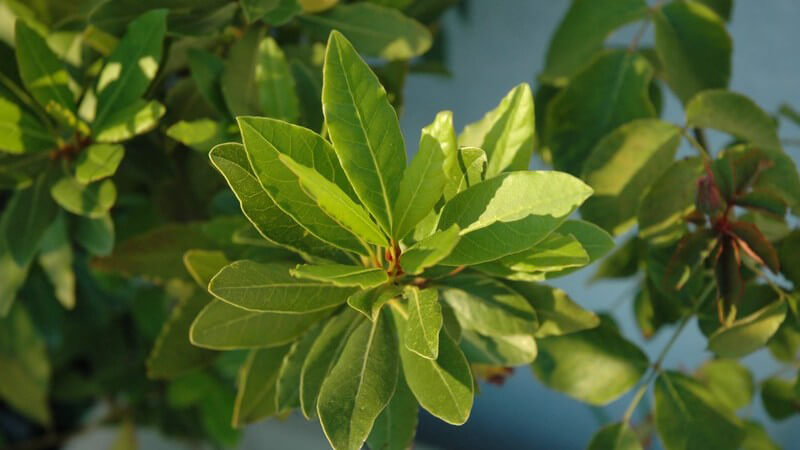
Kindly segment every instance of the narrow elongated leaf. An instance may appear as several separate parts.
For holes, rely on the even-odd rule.
[[[731,39],[722,20],[710,9],[701,3],[692,1],[679,1],[666,4],[656,11],[654,15],[656,50],[663,65],[667,80],[673,90],[685,104],[697,93],[706,89],[723,88],[727,86],[731,68]]]
[[[538,352],[536,342],[532,335],[485,336],[470,330],[463,330],[461,337],[460,347],[469,361],[474,363],[506,367],[528,364],[535,360]]]
[[[464,355],[457,345],[447,333],[441,333],[439,341],[438,358],[433,360],[422,357],[408,349],[405,345],[400,345],[400,355],[404,374],[409,387],[421,406],[433,415],[450,424],[459,425],[465,423],[469,417],[473,402],[474,385],[472,374],[467,361]],[[400,313],[395,312],[394,316],[399,330],[405,329]],[[404,338],[401,331],[401,343]]]
[[[147,101],[136,99],[126,106],[115,109],[108,113],[103,122],[94,122],[98,125],[93,128],[97,142],[113,143],[123,141],[151,130],[157,125],[158,121],[166,112],[165,107],[157,101]]]
[[[535,283],[517,282],[506,283],[529,302],[536,312],[539,325],[535,336],[539,338],[562,335],[593,328],[599,325],[600,321],[596,314],[577,305],[563,290]]]
[[[290,169],[297,177],[306,193],[317,202],[317,203],[329,216],[356,235],[368,242],[379,246],[388,247],[388,243],[386,237],[361,206],[357,204],[338,186],[321,175],[315,169],[302,165],[282,153],[279,160]]]
[[[271,243],[285,247],[303,254],[309,254],[336,258],[336,250],[317,238],[307,233],[307,231],[277,206],[261,185],[252,170],[243,146],[239,144],[220,144],[210,151],[210,158],[215,167],[222,173],[239,201],[242,211],[262,236]]]
[[[574,0],[552,36],[546,55],[544,71],[540,76],[542,80],[561,86],[565,84],[576,73],[601,49],[607,37],[616,29],[643,16],[647,7],[646,2],[642,0],[626,0],[603,3],[591,0]]]
[[[190,339],[193,344],[207,349],[225,350],[247,348],[274,347],[286,344],[294,340],[313,325],[331,314],[331,309],[304,314],[288,314],[250,311],[239,308],[222,301],[211,301],[197,316],[190,329]]]
[[[441,296],[455,312],[459,322],[463,328],[471,329],[483,334],[492,336],[523,335],[533,335],[538,325],[536,313],[527,301],[520,295],[498,281],[481,275],[472,274],[444,280],[448,288],[442,290]]]
[[[70,212],[90,218],[99,218],[107,214],[116,201],[117,195],[117,191],[113,182],[109,179],[88,185],[83,185],[74,178],[70,177],[64,177],[53,185],[51,189],[51,193],[53,198],[61,207]]]
[[[115,173],[124,155],[124,149],[121,145],[99,144],[88,146],[78,157],[75,168],[75,177],[78,182],[86,184],[111,176]]]
[[[402,290],[397,286],[386,284],[373,288],[359,291],[351,295],[347,300],[348,305],[361,313],[370,320],[375,321],[381,309],[389,300],[402,294]]]
[[[357,238],[328,215],[303,188],[297,175],[279,160],[281,154],[287,155],[300,164],[314,168],[318,174],[339,187],[349,197],[353,196],[352,191],[341,168],[338,163],[333,149],[322,137],[307,129],[272,119],[241,117],[238,120],[250,165],[267,193],[277,205],[282,210],[315,236],[338,247],[355,251],[364,251]]]
[[[325,59],[322,100],[324,113],[330,137],[343,168],[358,197],[386,232],[391,232],[396,224],[392,216],[392,207],[396,202],[399,184],[406,166],[405,148],[396,113],[378,79],[348,41],[337,30],[330,33]]]
[[[334,30],[340,30],[360,52],[368,56],[379,57],[389,60],[400,60],[409,59],[424,53],[432,46],[432,35],[423,25],[394,9],[368,3],[359,3],[350,5],[340,5],[324,13],[316,15],[304,15],[299,17],[302,24],[322,40]]]
[[[721,328],[709,337],[708,348],[720,356],[737,358],[748,354],[764,346],[775,333],[787,314],[786,301],[778,300],[749,315],[741,318],[728,327]]]
[[[218,113],[222,116],[226,115],[228,112],[222,93],[221,86],[221,79],[225,64],[220,58],[213,54],[199,49],[190,49],[187,54],[188,63],[192,78],[195,82],[199,93],[207,102],[215,108]]]
[[[237,427],[269,417],[277,413],[276,388],[280,369],[285,355],[289,352],[290,346],[284,346],[251,351],[245,363],[240,370],[238,378],[238,390],[235,403],[232,422]]]
[[[444,155],[443,169],[447,180],[445,184],[444,191],[445,198],[451,198],[457,192],[448,192],[453,188],[449,185],[455,180],[459,180],[462,172],[458,166],[458,154],[459,148],[453,124],[453,113],[450,111],[440,111],[435,117],[433,122],[422,129],[422,133],[430,135],[437,140]]]
[[[590,259],[588,254],[577,239],[570,235],[564,235],[553,232],[531,249],[527,251],[502,258],[500,262],[515,271],[528,272],[554,272],[574,267],[580,267],[589,263]]]
[[[739,244],[752,256],[760,263],[767,266],[774,274],[780,272],[780,264],[777,253],[773,246],[764,236],[755,224],[742,221],[731,222],[731,229],[735,236],[739,238]]]
[[[2,235],[11,254],[18,263],[23,266],[27,265],[33,258],[38,249],[43,238],[57,217],[59,209],[47,193],[53,185],[54,171],[48,171],[38,176],[34,185],[18,193],[6,207],[4,216],[5,224]]]
[[[697,181],[703,173],[703,162],[698,158],[690,158],[673,163],[653,184],[650,189],[641,200],[638,214],[639,236],[650,240],[656,243],[668,243],[674,241],[683,234],[685,227],[684,218],[693,210],[697,193]]]
[[[0,151],[18,154],[19,153],[37,152],[56,148],[56,141],[46,128],[40,123],[38,119],[15,103],[4,97],[0,97]]]
[[[396,202],[393,208],[393,215],[396,225],[393,230],[393,237],[397,240],[404,238],[424,218],[433,210],[437,202],[441,199],[446,179],[444,163],[446,156],[438,140],[429,134],[423,132],[417,153],[405,171],[401,180]]]
[[[299,102],[296,91],[294,79],[283,52],[273,38],[267,37],[259,43],[258,52],[258,59],[256,65],[256,83],[258,88],[259,102],[262,112],[267,116],[294,123],[299,117]]]
[[[578,179],[567,174],[556,172],[530,171],[504,174],[477,184],[453,197],[443,208],[437,229],[445,229],[454,224],[459,225],[461,238],[455,249],[442,263],[448,265],[476,264],[496,259],[531,248],[559,226],[593,191]]]
[[[506,95],[495,109],[489,112],[479,121],[473,124],[467,125],[459,137],[459,145],[463,146],[480,148],[485,151],[488,159],[488,165],[486,171],[486,176],[491,177],[507,170],[524,170],[528,168],[530,158],[533,150],[535,126],[533,97],[528,83],[522,83],[514,88]]]
[[[602,428],[596,432],[588,446],[587,450],[642,450],[642,446],[636,434],[627,423],[616,423]]]
[[[320,265],[313,265],[306,264],[299,265],[291,271],[292,275],[297,278],[316,280],[330,285],[348,287],[359,287],[362,289],[367,289],[381,285],[389,281],[388,275],[384,269],[380,268],[336,264]]]
[[[486,154],[482,149],[473,147],[460,147],[455,152],[455,160],[444,191],[445,199],[449,200],[455,195],[484,180],[488,163]]]
[[[776,122],[754,102],[746,96],[733,92],[721,89],[703,91],[693,97],[686,107],[686,125],[703,128],[707,127],[726,132],[765,150],[779,151],[781,147],[779,142]]]
[[[336,362],[347,341],[350,334],[364,321],[358,313],[350,309],[346,309],[341,313],[335,316],[325,324],[322,330],[312,346],[303,364],[300,377],[300,396],[302,412],[306,418],[316,417],[317,412],[317,403],[321,387]]]
[[[558,93],[547,106],[544,141],[550,146],[555,168],[575,174],[581,173],[583,164],[594,146],[601,138],[619,126],[634,119],[653,117],[656,111],[649,98],[648,89],[654,70],[643,56],[622,50],[604,52],[576,74],[567,87]],[[598,90],[597,86],[609,86]]]
[[[648,366],[647,357],[640,349],[620,335],[613,325],[608,323],[601,323],[598,327],[560,336],[554,336],[538,339],[539,355],[532,365],[535,376],[544,384],[550,388],[592,405],[605,405],[618,398],[635,385],[645,372]],[[592,367],[592,376],[587,378],[585,368]]]
[[[65,66],[52,51],[42,36],[20,19],[16,21],[15,33],[16,53],[17,64],[21,80],[26,89],[37,102],[51,113],[61,112],[53,115],[59,120],[66,121],[68,125],[73,125],[77,121],[75,100],[69,85],[72,80]]]
[[[352,332],[336,363],[323,383],[318,400],[317,409],[323,430],[333,449],[359,450],[367,438],[377,417],[390,401],[395,391],[399,373],[398,345],[391,317],[384,310],[374,322],[365,321]]]
[[[739,419],[717,401],[711,393],[695,380],[676,372],[664,372],[656,380],[654,389],[655,405],[655,422],[660,438],[666,449],[673,450],[701,448],[715,450],[738,448],[744,436]]]
[[[226,63],[223,68],[220,81],[222,94],[228,109],[233,116],[260,114],[259,95],[256,80],[256,67],[258,63],[258,48],[263,36],[263,29],[259,27],[248,27],[241,39],[231,46]]]
[[[419,404],[405,381],[405,377],[401,375],[398,379],[396,390],[389,403],[376,420],[367,441],[369,448],[377,450],[406,450],[412,447],[418,424]]]
[[[584,163],[582,179],[594,189],[594,195],[581,207],[581,214],[584,219],[597,224],[614,234],[618,235],[624,232],[635,223],[640,200],[652,182],[660,177],[672,162],[679,146],[681,130],[675,125],[656,119],[643,119],[624,124],[602,139],[594,148]]]
[[[248,260],[241,260],[226,266],[212,279],[208,286],[209,292],[219,299],[239,308],[254,311],[293,314],[309,313],[324,310],[343,303],[353,293],[355,289],[337,287],[328,282],[299,280],[290,274],[290,265],[282,263],[271,263],[263,264]]]
[[[38,261],[54,288],[55,296],[64,308],[69,309],[74,308],[76,299],[76,282],[75,273],[72,266],[74,258],[64,215],[62,214],[57,217],[42,237],[39,247]]]
[[[408,274],[417,275],[421,273],[427,268],[434,266],[449,255],[459,242],[460,236],[460,228],[455,224],[446,229],[438,231],[416,243],[407,249],[402,253],[400,261],[403,271]]]
[[[145,92],[157,73],[163,52],[163,42],[166,31],[166,20],[168,11],[164,9],[156,9],[145,13],[129,24],[128,30],[109,57],[100,73],[95,90],[97,97],[97,109],[93,126],[95,131],[109,128],[112,116],[118,117],[118,111],[126,108],[140,98]]]
[[[322,330],[321,324],[317,324],[307,332],[291,346],[290,350],[285,356],[279,372],[276,390],[277,412],[283,412],[300,407],[300,393],[301,373],[304,362],[311,348]]]
[[[322,84],[317,73],[317,69],[312,69],[306,63],[293,58],[290,62],[290,67],[296,83],[300,103],[301,115],[301,124],[313,130],[321,130],[324,120],[321,101]]]
[[[410,286],[405,289],[404,296],[408,302],[408,316],[404,333],[404,343],[407,349],[425,358],[434,360],[438,358],[439,336],[443,321],[437,288],[420,289],[414,286]]]

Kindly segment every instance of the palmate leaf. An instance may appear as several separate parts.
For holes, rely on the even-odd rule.
[[[309,313],[325,310],[343,303],[355,290],[351,288],[336,287],[327,282],[300,280],[290,274],[291,264],[281,263],[260,263],[242,259],[224,267],[213,278],[208,285],[209,292],[218,298],[234,306],[251,311],[296,314]]]
[[[344,37],[334,30],[330,35],[325,57],[322,99],[324,113],[330,137],[343,168],[358,197],[384,230],[395,237],[392,210],[397,198],[399,186],[406,164],[405,148],[396,113],[376,76]]]

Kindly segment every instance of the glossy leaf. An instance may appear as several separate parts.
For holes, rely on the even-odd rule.
[[[75,177],[78,182],[86,184],[111,176],[115,173],[124,155],[124,149],[121,145],[99,144],[88,146],[77,158],[75,169]]]
[[[403,252],[400,261],[403,271],[408,274],[417,275],[421,273],[427,268],[434,266],[448,256],[458,243],[460,238],[459,233],[460,231],[457,225],[453,225],[445,230],[441,230],[425,238],[411,246]]]
[[[437,139],[423,131],[418,151],[405,171],[401,180],[392,215],[396,223],[392,236],[397,240],[404,238],[421,221],[430,213],[441,198],[446,180],[445,165],[446,155]]]
[[[439,336],[443,321],[437,288],[430,288],[421,290],[413,286],[405,288],[404,295],[408,303],[406,326],[404,332],[404,343],[407,349],[425,358],[436,360],[438,356],[439,342]]]
[[[358,287],[362,289],[367,289],[381,285],[389,281],[389,277],[383,268],[368,267],[337,264],[316,265],[304,264],[298,266],[291,271],[292,275],[297,278],[312,280],[336,286],[351,287]]]
[[[329,134],[339,160],[358,197],[386,233],[392,231],[396,225],[391,209],[397,200],[399,184],[406,166],[405,148],[396,113],[378,79],[348,41],[339,33],[335,31],[330,34],[325,58],[322,103]]]
[[[703,128],[711,128],[726,132],[765,150],[779,151],[781,147],[778,138],[776,122],[754,102],[746,96],[730,91],[719,89],[704,91],[694,96],[686,106],[686,125]]]

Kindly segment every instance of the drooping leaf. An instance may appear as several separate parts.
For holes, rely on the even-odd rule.
[[[623,423],[616,423],[605,426],[596,432],[586,450],[641,450],[643,447],[636,434],[629,424]]]
[[[727,406],[730,410],[735,411],[750,404],[754,393],[754,381],[753,376],[748,369],[733,359],[716,359],[708,362],[701,367],[698,373],[698,377],[715,396],[721,402]]]
[[[136,99],[126,106],[111,110],[106,117],[103,122],[94,122],[97,124],[94,129],[95,137],[98,142],[113,143],[123,141],[153,129],[166,111],[164,106],[156,101],[147,101]]]
[[[548,105],[544,140],[551,149],[554,167],[575,174],[581,173],[583,164],[597,142],[604,136],[621,125],[632,120],[655,116],[655,109],[649,98],[648,87],[654,70],[643,56],[623,50],[616,50],[602,53],[575,75],[567,87],[560,91]],[[599,90],[597,86],[609,86]]]
[[[389,60],[405,60],[424,54],[432,45],[432,34],[421,24],[396,10],[368,3],[358,3],[349,5],[339,5],[322,14],[300,16],[299,19],[303,26],[323,40],[334,30],[339,30],[351,41],[358,51],[368,56],[378,57]]]
[[[381,450],[406,450],[412,447],[418,424],[419,404],[405,381],[405,377],[401,375],[398,379],[396,390],[389,403],[375,421],[371,432],[366,442],[370,449]]]
[[[796,397],[793,389],[795,382],[776,377],[765,380],[761,387],[761,398],[765,409],[770,417],[776,420],[784,420],[796,414],[800,413],[800,402]]]
[[[289,351],[289,345],[271,348],[252,350],[245,363],[240,370],[238,378],[238,389],[232,422],[234,426],[240,426],[269,417],[277,413],[276,389],[280,368],[285,356]]]
[[[571,3],[570,7],[553,34],[545,59],[545,67],[540,77],[544,81],[558,85],[563,85],[600,51],[606,39],[613,31],[629,22],[641,18],[646,11],[647,4],[642,0],[627,0],[603,3],[591,0],[576,0]]]
[[[536,283],[516,282],[507,282],[508,286],[527,300],[536,312],[539,325],[535,335],[538,338],[567,334],[597,327],[600,323],[599,318],[592,312],[582,308],[571,299],[563,290]]]
[[[276,384],[277,395],[276,393],[277,408],[278,412],[283,412],[300,407],[301,383],[301,373],[304,362],[311,348],[322,330],[322,326],[318,324],[309,330],[299,339],[293,343],[289,351],[285,356],[282,364]]]
[[[54,138],[46,128],[37,118],[15,103],[4,97],[0,97],[0,151],[18,154],[37,152],[56,148],[56,142]]]
[[[425,358],[436,360],[438,356],[439,342],[439,336],[443,321],[437,288],[419,289],[413,286],[408,286],[403,293],[408,302],[407,318],[403,341],[407,349]]]
[[[635,222],[640,200],[650,185],[662,175],[672,162],[680,142],[680,129],[675,125],[656,119],[641,119],[624,124],[598,142],[583,165],[583,178],[594,190],[594,195],[588,199],[581,209],[581,214],[584,219],[597,224],[616,235],[623,233]]]
[[[75,177],[78,182],[86,184],[111,176],[115,173],[124,155],[124,149],[121,145],[105,144],[97,144],[87,147],[77,158],[75,169]]]
[[[712,393],[696,381],[680,373],[669,371],[661,374],[656,380],[654,389],[655,405],[655,423],[663,445],[668,450],[703,448],[712,450],[738,448],[744,436],[739,419],[716,400]]]
[[[283,52],[272,37],[267,37],[259,43],[257,62],[255,68],[256,83],[258,88],[258,96],[261,112],[267,116],[294,123],[299,117],[299,102],[296,91],[294,79]]]
[[[157,73],[162,55],[164,38],[166,31],[166,20],[168,12],[166,9],[155,9],[143,14],[129,24],[128,30],[107,60],[99,75],[95,90],[97,98],[97,108],[92,128],[98,135],[100,130],[109,130],[113,123],[121,124],[120,111],[129,109],[146,91]],[[146,110],[153,111],[152,106]]]
[[[781,146],[778,137],[776,122],[754,102],[744,95],[722,89],[714,89],[701,92],[694,96],[686,106],[686,121],[689,126],[704,128],[711,128],[726,132],[765,150],[780,151]]]
[[[381,285],[389,281],[387,273],[383,268],[358,266],[339,264],[329,264],[321,265],[301,264],[290,272],[294,277],[304,279],[313,280],[335,286],[350,287],[358,287],[362,289],[367,289]],[[348,290],[348,296],[352,294],[352,290]]]
[[[723,88],[727,86],[731,69],[731,39],[722,20],[711,9],[697,1],[678,1],[662,5],[654,14],[656,50],[662,62],[667,80],[671,88],[685,104],[697,93],[706,89]]]
[[[367,209],[386,232],[391,232],[396,224],[391,210],[397,199],[399,184],[406,166],[405,148],[396,113],[378,79],[348,41],[339,32],[335,31],[330,34],[324,62],[322,103],[329,134],[339,160],[356,193]]]
[[[393,237],[397,240],[404,238],[421,221],[430,213],[441,198],[446,180],[445,165],[446,155],[437,139],[423,131],[418,151],[405,171],[401,180],[392,215],[396,223],[393,232]]]
[[[698,158],[691,158],[675,162],[654,182],[650,189],[641,200],[638,214],[639,236],[650,240],[655,243],[668,243],[674,241],[683,234],[685,227],[684,218],[694,209],[695,199],[697,195],[697,181],[703,173],[703,162]]]
[[[398,345],[391,316],[384,310],[374,322],[364,321],[350,334],[338,360],[323,383],[318,399],[317,410],[323,430],[332,447],[339,449],[359,450],[367,438],[377,417],[390,401],[395,391],[399,373]]]
[[[76,280],[73,265],[74,257],[64,216],[62,213],[53,221],[41,239],[38,260],[54,289],[55,296],[65,309],[74,309],[76,299]]]
[[[401,256],[400,263],[404,272],[409,274],[416,275],[420,274],[427,268],[434,266],[449,255],[458,243],[460,238],[459,234],[460,230],[457,225],[453,225],[446,229],[438,231],[416,243],[404,251]]]
[[[776,332],[786,316],[787,310],[786,301],[778,300],[753,313],[737,320],[729,327],[722,327],[709,337],[708,349],[723,357],[730,357],[734,358],[746,355],[764,346],[767,342]]]
[[[477,184],[458,194],[445,204],[437,228],[443,230],[456,223],[460,228],[461,238],[455,249],[442,263],[449,265],[475,264],[493,260],[531,248],[559,226],[591,193],[591,189],[576,178],[564,173],[554,172],[533,171],[506,173]]]
[[[239,308],[222,301],[212,301],[197,315],[190,329],[190,339],[193,344],[205,348],[219,350],[226,350],[248,348],[274,347],[283,345],[291,342],[316,323],[330,315],[331,309],[303,314],[290,314],[250,311]]]
[[[540,381],[550,388],[592,405],[605,405],[618,398],[636,384],[648,367],[647,357],[639,348],[621,336],[612,324],[603,321],[598,327],[560,336],[554,336],[538,339],[539,355],[532,364],[533,372]],[[586,377],[585,367],[592,367],[592,377]]]
[[[480,121],[466,126],[460,136],[458,141],[460,146],[475,147],[485,150],[488,160],[488,165],[486,169],[486,176],[491,177],[508,170],[527,170],[533,149],[535,126],[533,97],[530,88],[526,82],[517,86],[506,95],[495,109],[487,113]]]

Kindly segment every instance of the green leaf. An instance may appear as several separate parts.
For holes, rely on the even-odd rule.
[[[297,86],[297,92],[300,103],[301,115],[302,119],[300,123],[313,130],[321,130],[324,120],[321,100],[322,84],[317,73],[318,69],[312,69],[305,63],[293,58],[290,62],[290,67]]]
[[[277,7],[280,1],[281,0],[243,0],[239,2],[247,22],[251,23],[261,19],[264,15]]]
[[[568,334],[596,327],[601,323],[596,314],[581,307],[570,298],[563,290],[536,283],[517,282],[509,281],[508,286],[528,301],[536,312],[539,325],[535,335],[538,338]]]
[[[795,383],[792,381],[774,377],[764,381],[761,388],[761,396],[764,407],[770,417],[776,420],[784,420],[796,414],[800,413],[800,402],[795,395],[793,387]]]
[[[189,339],[189,334],[192,323],[201,310],[209,304],[211,297],[204,292],[197,292],[192,295],[182,298],[170,313],[161,330],[146,361],[147,376],[152,379],[171,379],[209,364],[217,357],[218,353],[192,345]]]
[[[555,232],[572,236],[576,238],[589,257],[590,264],[608,254],[616,245],[613,238],[606,231],[594,224],[580,220],[566,220]],[[566,270],[546,274],[546,279],[554,278],[571,273],[577,269],[564,269]]]
[[[97,97],[97,109],[93,125],[93,129],[98,137],[102,134],[101,130],[108,130],[116,123],[121,123],[121,111],[131,111],[130,107],[144,94],[157,74],[162,55],[168,9],[155,9],[145,13],[129,24],[127,31],[109,57],[99,75],[95,90]],[[155,116],[153,106],[149,106],[151,116]],[[135,114],[128,114],[127,120]]]
[[[498,106],[477,122],[466,126],[459,137],[458,142],[461,146],[481,148],[485,151],[488,159],[488,165],[486,169],[486,178],[491,177],[508,170],[524,170],[528,168],[533,149],[535,126],[533,97],[528,83],[522,83],[514,88],[503,98]]]
[[[225,65],[224,61],[214,54],[198,49],[190,49],[187,53],[187,59],[192,78],[196,84],[199,94],[223,117],[229,113],[222,93],[221,84],[222,75]]]
[[[433,415],[446,422],[455,425],[461,425],[467,421],[473,404],[474,384],[469,364],[458,346],[447,333],[440,333],[438,356],[436,360],[427,359],[408,349],[406,345],[400,344],[400,355],[403,369],[408,385],[421,406]],[[395,320],[398,330],[401,330],[401,343],[404,338],[402,334],[405,327],[399,314],[395,312]]]
[[[581,173],[583,164],[598,141],[619,126],[632,120],[655,116],[655,109],[649,98],[648,89],[654,70],[643,56],[623,50],[604,51],[574,76],[570,83],[553,98],[547,107],[544,135],[544,141],[551,149],[554,167],[575,174]],[[597,86],[607,86],[607,89],[598,89]]]
[[[54,184],[51,189],[51,193],[54,200],[63,208],[71,213],[84,216],[90,218],[99,218],[104,216],[115,203],[117,195],[117,191],[113,182],[109,179],[88,185],[82,184],[74,178],[66,176]]]
[[[302,25],[321,40],[337,30],[344,34],[360,52],[368,56],[377,57],[389,60],[406,60],[423,54],[432,46],[432,37],[428,29],[418,22],[393,9],[367,3],[359,3],[350,5],[339,5],[322,14],[298,16]]]
[[[695,209],[695,199],[697,195],[697,180],[703,175],[703,162],[698,158],[690,158],[675,162],[654,182],[650,189],[641,200],[638,214],[639,236],[656,244],[672,242],[684,234],[685,228],[684,218]]]
[[[529,250],[502,258],[500,262],[514,271],[529,272],[557,272],[565,269],[584,266],[589,263],[590,259],[588,254],[583,248],[578,240],[572,236],[553,232]]]
[[[408,274],[415,275],[421,274],[427,268],[432,267],[448,256],[457,245],[460,238],[459,234],[460,230],[457,225],[453,225],[448,228],[437,232],[425,238],[411,246],[402,253],[400,261],[403,271]]]
[[[167,136],[178,141],[187,146],[197,151],[206,152],[217,145],[234,139],[234,134],[230,132],[231,130],[222,123],[209,119],[201,119],[192,121],[180,121],[169,127],[166,131]]]
[[[767,342],[776,332],[786,316],[787,310],[786,302],[782,300],[777,300],[749,315],[736,320],[730,327],[722,327],[709,337],[708,349],[723,357],[737,358],[748,354],[764,346]]]
[[[252,170],[243,146],[239,144],[220,144],[212,149],[209,155],[212,163],[225,178],[238,200],[244,214],[264,238],[271,243],[285,247],[302,254],[308,254],[331,257],[335,258],[336,250],[312,235],[277,206],[261,185]]]
[[[776,122],[754,102],[744,95],[721,89],[702,91],[694,96],[686,107],[686,121],[688,126],[704,128],[711,128],[726,132],[765,150],[780,151],[781,146],[779,141]]]
[[[278,413],[276,397],[277,393],[276,387],[281,366],[285,355],[289,352],[290,346],[284,346],[264,349],[252,350],[243,366],[241,367],[238,378],[238,389],[233,414],[232,424],[237,427],[269,417]]]
[[[395,391],[399,373],[398,347],[392,319],[383,311],[374,322],[364,321],[352,332],[336,363],[323,383],[318,399],[317,410],[323,430],[333,448],[340,449],[359,450],[367,438],[377,417],[390,401]]]
[[[265,14],[263,18],[264,22],[271,25],[276,26],[284,25],[293,19],[297,15],[303,12],[302,2],[308,0],[278,0],[277,6],[273,9]],[[333,0],[334,2],[339,0]]]
[[[596,432],[586,450],[642,450],[642,446],[636,433],[627,423],[615,423],[605,426]]]
[[[753,397],[754,391],[754,381],[753,376],[748,369],[735,360],[729,359],[716,359],[708,362],[701,367],[698,373],[698,377],[715,396],[721,402],[727,406],[730,410],[735,411],[749,405]]]
[[[564,173],[539,171],[506,173],[477,184],[458,194],[445,204],[438,226],[441,231],[456,223],[460,228],[461,238],[455,249],[442,263],[448,265],[460,265],[475,264],[496,259],[531,248],[559,226],[591,193],[591,189],[576,178]]]
[[[258,64],[258,48],[263,36],[263,27],[248,27],[241,39],[236,42],[230,47],[227,60],[222,71],[220,80],[222,95],[229,111],[234,116],[260,114],[260,109],[258,87],[256,81],[256,68]]]
[[[440,111],[436,115],[432,123],[422,129],[422,134],[431,136],[436,139],[444,156],[443,169],[446,179],[444,190],[445,199],[448,199],[458,192],[450,192],[452,188],[451,184],[456,181],[460,180],[461,175],[461,171],[458,165],[458,144],[453,123],[453,113],[450,111]]]
[[[414,286],[407,286],[404,292],[404,296],[408,302],[408,316],[404,333],[404,343],[407,349],[425,358],[436,360],[438,356],[439,342],[439,336],[443,323],[441,308],[438,297],[438,292],[436,288],[420,289]]]
[[[255,69],[261,112],[270,117],[291,122],[297,121],[300,113],[294,78],[282,50],[272,37],[268,37],[259,42],[258,57]]]
[[[653,17],[655,26],[655,46],[663,66],[669,86],[685,104],[697,93],[706,89],[723,88],[727,86],[731,70],[732,43],[723,21],[710,9],[697,1],[677,1],[669,3],[656,10]]]
[[[386,272],[383,268],[368,267],[338,264],[315,265],[305,264],[301,264],[291,271],[292,275],[297,278],[315,280],[330,285],[346,287],[358,287],[362,289],[367,289],[381,285],[390,281]],[[349,290],[348,295],[353,292]]]
[[[361,206],[353,201],[344,191],[335,184],[327,179],[314,169],[303,165],[281,153],[279,160],[296,175],[306,193],[332,218],[348,230],[368,242],[383,247],[389,247],[386,237]]]
[[[77,159],[75,169],[75,178],[79,183],[86,184],[111,176],[115,173],[124,155],[124,149],[121,145],[105,144],[95,144],[90,146],[80,153]]]
[[[343,303],[355,289],[336,287],[327,282],[299,280],[290,274],[290,265],[283,263],[271,263],[263,264],[248,260],[241,260],[226,266],[212,279],[208,286],[209,292],[218,298],[234,306],[250,311],[268,312],[289,314],[294,313],[310,313],[325,310]]]
[[[198,285],[205,291],[208,287],[211,281],[222,269],[230,264],[230,262],[224,252],[219,250],[210,250],[192,249],[183,254],[183,260],[184,265],[189,273]]]
[[[771,439],[762,425],[753,421],[744,421],[745,437],[741,444],[741,450],[781,450],[781,447]]]
[[[331,140],[344,170],[358,197],[386,232],[391,232],[397,224],[392,215],[392,206],[396,203],[400,181],[406,166],[405,148],[396,113],[378,79],[345,38],[337,30],[330,33],[324,64],[322,100],[324,113]]]
[[[718,402],[711,393],[698,382],[680,373],[669,371],[661,374],[656,380],[654,389],[655,405],[655,423],[663,445],[668,450],[704,448],[709,450],[738,448],[744,436],[739,419]]]
[[[412,447],[418,424],[419,404],[408,386],[404,376],[399,376],[395,392],[389,403],[375,421],[371,432],[367,439],[367,444],[370,449],[381,450],[406,450]]]
[[[190,329],[190,339],[193,344],[205,348],[219,350],[227,350],[247,348],[274,347],[290,343],[319,321],[330,315],[331,309],[304,314],[290,314],[250,311],[239,308],[222,301],[212,301],[197,315]]]
[[[582,401],[594,405],[605,405],[618,398],[634,386],[649,367],[646,355],[636,346],[621,336],[614,326],[607,322],[602,322],[598,327],[560,336],[554,336],[538,339],[539,355],[532,365],[535,376],[548,387]],[[585,367],[592,367],[591,377],[586,376]]]
[[[52,51],[42,36],[19,18],[16,22],[15,38],[17,63],[21,80],[26,89],[41,106],[51,113],[58,109],[60,113],[53,116],[69,125],[73,125],[77,120],[75,99],[69,86],[72,81],[66,67]]]
[[[534,337],[529,335],[487,336],[468,330],[463,330],[460,345],[470,363],[474,363],[505,367],[528,364],[535,360],[538,351]]]
[[[396,223],[392,233],[396,241],[404,238],[421,221],[430,213],[441,198],[446,180],[445,167],[444,167],[446,155],[437,139],[423,131],[418,151],[405,171],[401,180],[396,200],[392,214]]]
[[[386,284],[374,288],[358,291],[351,295],[347,300],[348,305],[361,313],[371,321],[375,321],[384,304],[393,298],[398,296],[403,292],[399,287],[391,284]]]
[[[151,130],[157,125],[158,121],[165,113],[165,107],[157,101],[147,101],[136,99],[126,106],[114,109],[108,114],[103,122],[95,122],[94,132],[96,141],[110,143],[120,142]]]
[[[0,189],[19,189],[27,187],[31,185],[35,177],[47,169],[51,162],[46,152],[31,153],[20,155],[13,155],[0,152]]]
[[[38,176],[33,186],[19,192],[6,207],[4,215],[8,217],[2,233],[8,249],[13,257],[21,266],[25,266],[32,260],[48,230],[58,217],[58,208],[48,194],[48,190],[52,187],[54,170],[50,170]]]
[[[594,189],[594,195],[581,207],[581,215],[584,219],[597,224],[616,235],[622,234],[635,223],[640,200],[651,184],[660,177],[673,161],[680,142],[681,130],[673,124],[656,119],[641,119],[624,124],[600,140],[584,162],[582,178]]]
[[[441,296],[455,312],[459,323],[464,328],[474,330],[482,334],[492,336],[525,335],[534,335],[538,325],[536,313],[525,298],[498,281],[481,275],[470,274],[443,280],[448,288],[442,289]]]
[[[338,247],[354,251],[363,251],[363,248],[355,236],[341,226],[319,206],[315,204],[314,196],[307,194],[298,176],[278,159],[282,155],[286,155],[302,165],[316,170],[316,177],[323,177],[327,182],[335,184],[346,197],[343,201],[348,201],[352,195],[352,191],[341,168],[337,162],[334,150],[322,137],[307,129],[272,119],[245,117],[240,117],[238,121],[250,165],[264,189],[277,206],[315,236],[322,240]]]
[[[643,16],[647,7],[646,2],[642,0],[628,0],[609,2],[600,2],[592,0],[574,0],[551,38],[545,60],[545,67],[539,78],[545,82],[562,86],[601,50],[606,39],[616,29]]]
[[[64,215],[62,214],[53,221],[46,232],[42,237],[39,246],[39,252],[38,261],[54,288],[56,299],[67,309],[73,309],[76,301],[76,284],[75,273],[72,266],[74,258]]]
[[[304,362],[312,346],[318,337],[322,329],[319,324],[307,332],[291,346],[282,363],[277,381],[277,392],[276,399],[278,412],[284,412],[301,407],[300,396],[301,373]]]
[[[446,200],[450,200],[455,195],[484,180],[488,163],[486,154],[481,148],[467,147],[462,147],[455,150],[454,162],[448,176],[448,180],[444,190],[444,195]]]
[[[349,335],[363,322],[362,317],[352,309],[346,308],[343,312],[335,316],[325,324],[322,330],[312,346],[303,364],[300,379],[301,408],[305,417],[310,419],[317,415],[317,403],[320,391],[324,381],[333,367],[348,340]]]
[[[0,96],[0,151],[17,154],[22,153],[38,152],[56,148],[57,144],[54,138],[47,129],[38,119],[15,103]]]

